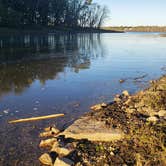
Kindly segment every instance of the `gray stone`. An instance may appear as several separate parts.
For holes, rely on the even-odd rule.
[[[85,116],[75,121],[72,125],[67,128],[64,132],[60,133],[60,135],[65,135],[66,138],[83,139],[87,139],[91,141],[106,141],[104,142],[110,141],[117,140],[121,139],[124,135],[122,131],[118,129],[115,129],[106,127],[104,122],[95,120],[88,116]]]

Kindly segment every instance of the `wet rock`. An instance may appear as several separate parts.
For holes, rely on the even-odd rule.
[[[46,131],[51,131],[52,126],[51,126],[44,128],[44,132],[45,131],[48,132]]]
[[[39,159],[40,162],[45,165],[52,166],[53,165],[52,160],[49,154],[45,153],[41,155]],[[60,166],[60,165],[59,164],[59,166]]]
[[[74,162],[69,159],[65,158],[61,158],[57,157],[57,159],[55,161],[54,166],[74,166]]]
[[[102,104],[98,104],[90,107],[91,110],[96,111],[102,109],[102,108],[107,106],[107,104],[103,103]]]
[[[80,107],[80,103],[75,103],[74,102],[73,107],[77,108]]]
[[[54,144],[52,146],[52,147],[51,151],[55,151],[56,148],[60,146],[58,141],[54,142]]]
[[[158,118],[154,116],[152,116],[146,119],[148,120],[146,121],[151,122],[157,122],[158,120]]]
[[[7,114],[9,113],[9,109],[7,109],[3,111],[6,115]]]
[[[70,150],[66,148],[57,146],[55,146],[50,150],[57,153],[61,156],[66,156],[70,154],[73,150]]]
[[[51,130],[54,134],[59,134],[60,132],[60,130],[56,128],[52,127]]]
[[[122,92],[123,95],[127,97],[129,96],[129,92],[126,90]]]
[[[119,81],[120,83],[124,83],[126,81],[124,79],[120,79]]]
[[[152,84],[157,83],[155,82],[157,81],[153,80],[148,81]]]
[[[39,134],[41,135],[38,136],[42,137],[46,137],[55,136],[59,134],[60,132],[61,131],[55,128],[51,127],[49,128],[45,128],[45,132]]]
[[[116,97],[115,96],[114,101],[118,103],[119,102],[121,102],[121,98],[120,97]]]
[[[52,147],[54,144],[55,142],[56,144],[57,140],[56,138],[50,138],[52,139],[43,140],[40,142],[39,147],[45,148],[46,147]]]
[[[38,136],[43,137],[48,137],[53,136],[53,135],[52,131],[49,131],[45,132],[40,133],[40,135]]]

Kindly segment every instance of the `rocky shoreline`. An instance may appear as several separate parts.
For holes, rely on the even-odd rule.
[[[103,103],[91,107],[92,111],[88,113],[76,121],[64,131],[60,131],[53,127],[46,128],[44,132],[40,134],[40,137],[44,137],[39,146],[47,150],[39,159],[44,165],[57,166],[67,166],[71,165],[82,166],[98,166],[121,165],[126,166],[133,165],[140,166],[144,165],[149,166],[162,166],[166,165],[165,157],[166,159],[166,76],[162,76],[159,80],[149,82],[151,83],[150,87],[131,96],[126,90],[120,95],[116,95],[113,102],[107,104]]]

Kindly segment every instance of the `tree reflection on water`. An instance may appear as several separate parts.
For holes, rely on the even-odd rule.
[[[59,35],[54,34],[42,35],[36,35],[32,34],[30,35],[25,35],[17,36],[19,35],[5,36],[1,36],[0,41],[0,93],[5,94],[10,92],[14,92],[18,94],[22,92],[27,88],[37,79],[43,84],[49,79],[56,79],[59,72],[64,72],[66,67],[73,69],[74,72],[79,72],[79,70],[88,69],[90,66],[92,58],[96,58],[103,55],[101,46],[100,41],[100,34],[81,34]]]

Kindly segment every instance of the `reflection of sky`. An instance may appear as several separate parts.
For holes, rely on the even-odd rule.
[[[166,25],[166,18],[165,20],[166,12],[166,0],[94,0],[94,2],[100,2],[98,3],[107,5],[111,12],[110,11],[110,15],[111,19],[105,24],[108,25],[133,25]]]
[[[68,109],[69,103],[79,102],[80,106],[75,113],[71,112],[75,115],[87,111],[90,105],[103,101],[110,101],[114,95],[125,89],[129,90],[130,92],[134,92],[139,89],[141,84],[134,83],[131,78],[138,77],[148,73],[148,76],[143,80],[146,81],[158,77],[162,74],[161,67],[165,66],[166,58],[166,46],[165,48],[166,38],[157,36],[156,34],[146,34],[129,33],[124,34],[101,34],[100,45],[97,44],[96,38],[90,48],[80,44],[79,51],[75,52],[75,49],[72,57],[68,57],[67,63],[72,61],[71,65],[64,66],[61,62],[55,63],[49,63],[45,60],[46,65],[42,71],[42,65],[39,73],[43,74],[45,81],[43,84],[37,76],[33,81],[21,94],[14,94],[12,91],[1,98],[1,110],[9,108],[13,112],[17,110],[27,115],[34,112],[33,108],[37,106],[38,110],[35,113],[42,115],[46,113],[52,113],[59,112],[70,113],[73,109]],[[79,59],[85,57],[90,57],[88,62],[84,64],[83,68],[79,68]],[[120,85],[119,80],[129,78],[125,83],[121,84]],[[57,70],[52,66],[56,66],[59,68],[61,65],[62,70]],[[79,70],[76,72],[74,66],[78,66]],[[35,101],[39,101],[39,105],[35,106]],[[34,75],[38,67],[33,70]],[[55,78],[51,77],[57,75]],[[24,76],[22,79],[24,83]],[[86,52],[83,52],[84,48]],[[97,56],[94,56],[95,52]],[[21,80],[17,82],[21,83]],[[51,76],[49,77],[50,72]]]

